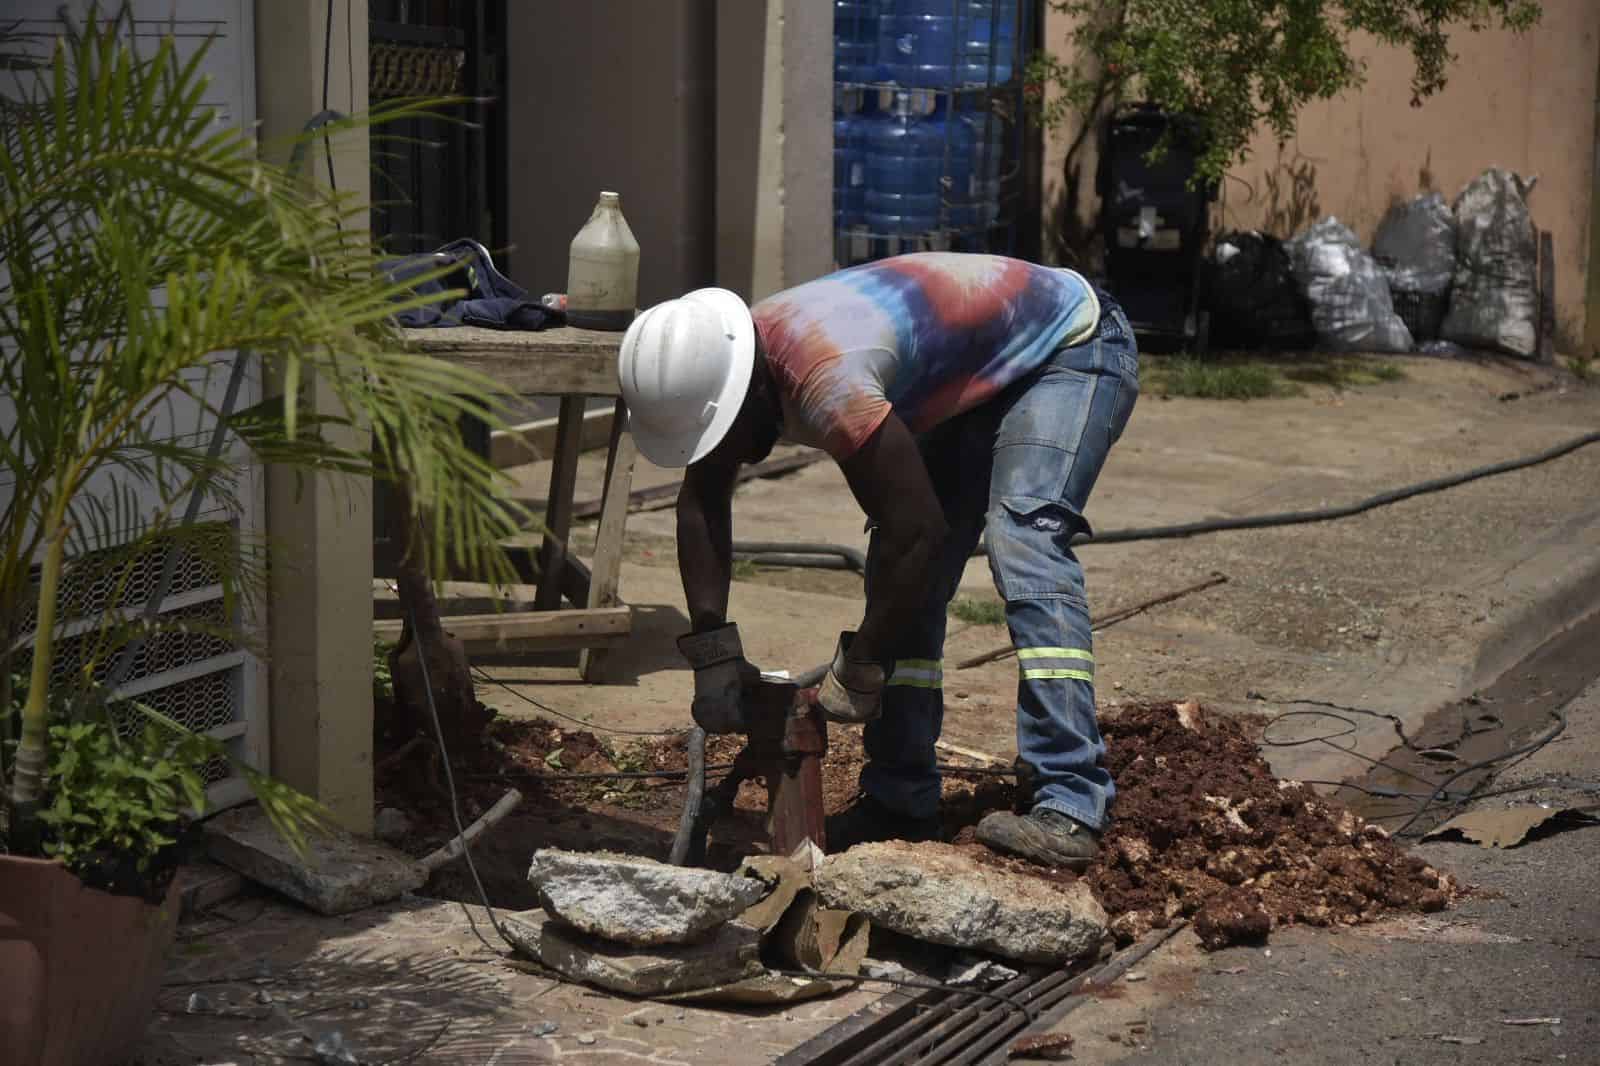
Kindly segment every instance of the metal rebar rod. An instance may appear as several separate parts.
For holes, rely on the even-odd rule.
[[[670,856],[671,865],[685,865],[700,817],[705,785],[705,757],[706,735],[704,728],[696,726],[689,731],[687,739],[687,795]]]

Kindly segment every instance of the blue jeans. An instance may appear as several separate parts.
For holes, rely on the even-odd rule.
[[[883,698],[883,716],[865,726],[866,765],[860,778],[863,791],[898,813],[921,818],[937,813],[940,793],[935,748],[943,717],[942,662],[947,607],[985,527],[990,565],[1018,660],[1017,734],[1019,754],[1037,778],[1034,804],[1066,814],[1096,830],[1103,828],[1114,793],[1113,781],[1100,763],[1104,750],[1096,719],[1091,628],[1082,569],[1069,543],[1089,526],[1082,513],[1109,451],[1126,426],[1138,393],[1138,356],[1129,322],[1117,303],[1102,292],[1102,317],[1094,339],[1057,350],[1046,364],[984,406],[950,420],[919,438],[920,449],[951,529],[929,581],[926,604],[905,618],[893,649],[894,668]],[[878,539],[875,533],[869,546],[867,594],[871,599]]]

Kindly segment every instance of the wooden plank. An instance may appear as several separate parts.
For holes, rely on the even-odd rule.
[[[548,459],[554,454],[559,421],[557,417],[537,420],[513,426],[510,430],[493,432],[490,439],[490,461],[495,467],[503,469]],[[586,411],[583,417],[580,448],[586,452],[607,447],[612,431],[614,411],[610,409]]]
[[[1553,364],[1555,359],[1556,307],[1556,282],[1552,232],[1540,231],[1539,239],[1540,285],[1539,289],[1540,303],[1538,358],[1540,363]]]
[[[608,451],[608,459],[594,557],[594,565],[590,577],[586,605],[591,608],[607,607],[617,604],[624,535],[637,448],[632,437],[626,430],[627,420],[624,402],[620,398],[614,407]],[[605,659],[604,652],[585,651],[580,657],[579,670],[585,681],[593,681]]]
[[[523,395],[619,396],[620,392],[616,361],[623,334],[563,328],[535,332],[487,330],[471,327],[401,331],[409,349],[476,371],[496,380],[507,391]]]
[[[436,584],[436,595],[442,613],[457,615],[481,614],[504,610],[530,610],[534,602],[536,590],[532,585],[512,585],[500,588],[486,582],[446,581]],[[389,579],[375,578],[373,584],[373,609],[376,618],[395,619],[403,617],[403,609],[396,589]]]
[[[503,646],[511,643],[549,647],[559,644],[565,647],[584,647],[626,637],[631,632],[632,616],[628,606],[552,611],[531,611],[478,615],[445,616],[441,620],[444,629],[467,644]],[[374,620],[373,634],[390,641],[398,639],[403,620]]]
[[[559,577],[565,565],[572,515],[584,402],[583,397],[563,396],[560,405],[560,422],[546,510],[544,537],[540,555],[540,580],[536,602],[538,608],[548,610],[558,608],[561,602],[561,585]]]

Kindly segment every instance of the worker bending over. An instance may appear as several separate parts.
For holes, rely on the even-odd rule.
[[[731,502],[739,466],[764,460],[779,438],[823,449],[837,462],[871,526],[864,617],[857,631],[842,633],[817,701],[832,721],[865,724],[861,796],[826,826],[830,851],[873,840],[938,838],[941,789],[934,748],[943,723],[942,660],[947,607],[985,528],[989,561],[1018,660],[1017,742],[1035,789],[1029,814],[991,813],[977,827],[984,845],[1046,865],[1081,869],[1095,857],[1114,793],[1096,720],[1091,628],[1081,567],[1070,546],[1109,449],[1122,432],[1138,395],[1137,354],[1129,323],[1118,305],[1075,273],[999,256],[920,252],[847,269],[772,296],[750,307],[728,290],[703,289],[646,310],[628,329],[618,369],[638,449],[658,466],[688,468],[677,502],[678,556],[692,629],[678,644],[695,671],[694,720],[709,732],[742,732],[742,694],[759,680],[727,615],[732,556]]]

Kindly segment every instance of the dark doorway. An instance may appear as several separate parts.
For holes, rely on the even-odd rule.
[[[369,101],[373,109],[406,97],[461,97],[446,117],[400,120],[376,128],[372,135],[371,226],[375,238],[387,254],[429,252],[449,241],[469,236],[488,246],[502,270],[510,271],[506,262],[504,56],[505,0],[369,0]],[[386,484],[375,484],[373,506],[375,575],[393,576],[400,549],[398,516]],[[463,435],[483,456],[488,454],[488,432],[482,421],[464,419]]]

